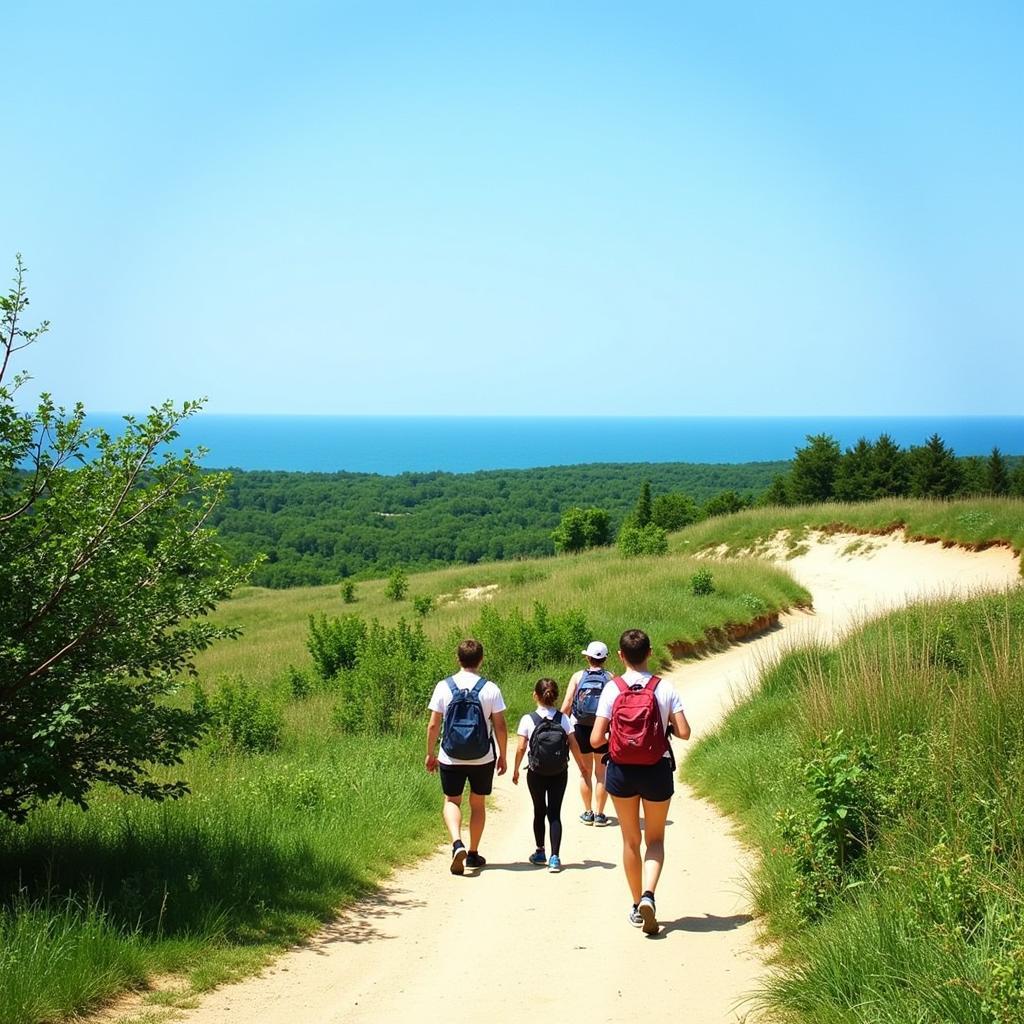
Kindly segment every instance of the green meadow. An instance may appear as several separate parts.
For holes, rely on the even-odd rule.
[[[217,619],[244,628],[243,638],[213,647],[198,660],[199,685],[221,719],[204,744],[167,777],[188,779],[191,795],[159,805],[102,788],[93,792],[89,811],[51,804],[34,811],[25,825],[0,824],[0,877],[5,881],[0,914],[0,1024],[30,1024],[67,1017],[164,973],[185,977],[187,995],[258,967],[283,947],[310,933],[346,903],[372,888],[392,866],[427,852],[443,839],[437,781],[422,769],[424,705],[430,684],[453,664],[453,638],[485,625],[497,639],[487,657],[509,701],[511,722],[528,707],[532,683],[546,673],[564,681],[580,661],[571,646],[593,636],[613,643],[622,629],[639,624],[649,629],[662,658],[673,641],[700,641],[707,629],[752,621],[765,613],[808,601],[809,595],[783,572],[752,560],[712,566],[715,593],[698,597],[690,592],[689,578],[706,564],[681,555],[627,560],[611,549],[574,556],[452,569],[410,576],[408,593],[400,602],[387,598],[383,579],[358,583],[354,603],[344,604],[339,586],[277,591],[247,588],[216,611]],[[341,709],[365,696],[359,674],[319,680],[307,647],[309,616],[378,619],[380,638],[403,636],[421,654],[414,686],[385,650],[379,675],[366,684],[380,707],[394,698],[396,714],[352,728]],[[436,608],[421,618],[412,606],[414,597],[431,597]],[[184,680],[179,700],[192,700],[190,684]]]

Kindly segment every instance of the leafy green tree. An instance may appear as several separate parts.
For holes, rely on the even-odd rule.
[[[784,475],[780,474],[775,476],[771,485],[758,499],[757,504],[763,506],[787,506],[791,504],[789,493],[788,478]]]
[[[1010,475],[1006,461],[999,448],[994,446],[987,462],[987,481],[986,479],[988,493],[995,495],[1007,495],[1010,490]]]
[[[1021,462],[1017,467],[1011,479],[1010,492],[1013,496],[1024,497],[1024,462]]]
[[[861,437],[854,447],[845,450],[836,469],[833,486],[833,493],[836,500],[853,502],[869,500],[873,497],[874,485],[874,447],[867,439]]]
[[[355,585],[353,581],[349,580],[344,582],[341,587],[342,599],[344,603],[349,604],[355,603],[357,599],[355,591]]]
[[[673,492],[666,494],[660,495],[653,501],[651,520],[655,525],[667,531],[679,530],[699,519],[700,511],[695,501],[686,494],[678,492]]]
[[[872,498],[905,496],[909,490],[909,477],[908,454],[886,433],[882,433],[874,444],[872,450]]]
[[[557,550],[561,552],[572,553],[611,543],[611,522],[609,513],[605,509],[595,508],[584,509],[574,506],[564,510],[558,527],[552,532],[551,536]]]
[[[841,451],[838,443],[830,434],[807,435],[807,447],[797,449],[790,476],[789,489],[792,501],[797,504],[825,502],[833,498],[835,476],[841,460]]]
[[[962,473],[961,468],[952,449],[947,446],[936,432],[923,445],[912,448],[910,452],[910,491],[914,497],[939,498],[950,497],[957,493],[962,483]]]
[[[408,590],[408,579],[404,571],[399,567],[395,567],[389,575],[387,584],[385,590],[385,595],[391,600],[397,602],[402,600],[405,596]]]
[[[648,555],[661,555],[668,552],[668,539],[665,531],[651,522],[642,528],[627,522],[620,531],[617,540],[617,545],[621,553],[629,557]]]
[[[704,518],[710,518],[716,516],[733,514],[746,508],[748,504],[737,492],[731,490],[720,493],[708,501],[702,510]]]
[[[415,612],[422,617],[426,617],[434,608],[434,601],[432,597],[428,595],[418,595],[412,599],[413,608]]]
[[[652,516],[652,504],[651,485],[649,480],[645,480],[642,485],[640,495],[634,513],[634,521],[635,525],[641,528],[647,526],[651,522]]]
[[[0,299],[0,814],[21,821],[36,803],[56,796],[85,807],[90,788],[98,781],[157,800],[187,792],[183,781],[156,782],[148,774],[152,765],[175,765],[206,728],[206,711],[169,701],[181,673],[193,671],[193,656],[219,638],[237,635],[237,630],[212,624],[205,616],[247,578],[252,567],[233,567],[205,524],[227,485],[226,475],[202,473],[194,451],[175,457],[167,451],[181,421],[196,411],[201,403],[164,404],[142,419],[126,418],[122,436],[87,428],[81,404],[68,413],[44,393],[33,411],[21,411],[15,398],[29,379],[26,373],[11,374],[13,357],[43,335],[48,324],[29,330],[22,324],[28,301],[20,256],[10,292]]]

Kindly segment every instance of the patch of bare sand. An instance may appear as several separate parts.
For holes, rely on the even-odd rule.
[[[745,999],[766,974],[742,881],[751,856],[735,838],[727,820],[680,785],[670,812],[665,869],[657,895],[662,934],[649,940],[626,922],[629,905],[617,829],[582,826],[573,770],[564,810],[563,874],[553,875],[525,864],[532,845],[530,800],[523,784],[514,789],[509,775],[498,780],[482,850],[490,862],[478,876],[451,877],[446,847],[385,879],[381,892],[349,909],[310,942],[283,955],[260,976],[217,990],[178,1016],[189,1024],[256,1022],[267,1024],[374,1024],[406,1019],[429,1024],[476,1018],[499,1024],[521,1019],[632,1022],[638,1017],[685,1018],[698,1024],[748,1020]],[[696,736],[714,729],[736,695],[754,683],[760,666],[791,644],[811,640],[830,642],[858,621],[919,597],[1012,586],[1019,580],[1016,559],[1005,548],[976,553],[885,538],[873,539],[869,558],[844,556],[850,536],[812,537],[807,552],[784,564],[814,595],[815,611],[786,615],[775,631],[694,663],[677,664],[670,676],[682,692]]]

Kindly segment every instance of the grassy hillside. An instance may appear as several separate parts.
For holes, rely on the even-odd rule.
[[[783,530],[789,531],[788,542],[794,552],[809,529],[839,529],[868,533],[888,532],[905,527],[908,538],[959,544],[979,550],[997,543],[1011,546],[1018,555],[1024,548],[1024,498],[974,498],[948,500],[890,499],[876,502],[847,504],[834,502],[793,508],[771,507],[747,510],[731,516],[713,518],[691,526],[673,536],[673,551],[692,552],[724,545],[729,553],[753,551]]]
[[[428,657],[417,685],[449,671],[452,633],[475,630],[485,605],[464,595],[466,588],[489,587],[492,621],[536,623],[540,618],[613,643],[623,628],[639,624],[649,629],[662,654],[674,639],[699,640],[707,628],[750,621],[764,612],[807,600],[808,595],[784,573],[752,561],[713,567],[716,594],[697,598],[689,593],[688,579],[703,564],[681,556],[628,561],[612,550],[571,557],[448,570],[411,576],[409,599],[388,601],[383,580],[358,583],[355,604],[344,605],[338,587],[284,591],[246,590],[218,611],[218,618],[244,627],[244,638],[208,651],[199,663],[200,683],[227,718],[174,774],[190,781],[193,795],[161,806],[98,789],[88,811],[50,805],[36,811],[25,826],[0,825],[0,1024],[27,1024],[60,1018],[160,973],[184,973],[195,990],[256,967],[271,954],[309,932],[339,907],[377,882],[391,866],[427,850],[443,838],[438,782],[422,769],[425,694],[383,663],[384,677],[414,710],[410,727],[399,731],[340,732],[338,710],[346,705],[343,680],[313,680],[305,644],[309,614],[355,614],[388,627],[414,617],[410,597],[430,595],[440,606],[423,620]],[[503,666],[499,679],[515,717],[527,708],[532,683],[543,673],[564,680],[580,660],[526,662],[500,644],[490,646],[485,667]],[[290,663],[306,673],[310,688],[297,694],[287,670]],[[378,703],[390,708],[391,694],[384,688]]]
[[[683,770],[690,783],[739,819],[762,856],[752,884],[755,900],[780,948],[777,973],[761,996],[773,1020],[819,1024],[937,1022],[964,1024],[1017,1024],[1024,1019],[1024,596],[1020,589],[1009,595],[922,605],[875,622],[834,649],[792,652],[765,676],[761,690],[730,715],[722,730],[695,747]]]

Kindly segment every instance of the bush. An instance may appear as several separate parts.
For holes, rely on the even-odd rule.
[[[421,595],[413,598],[412,604],[415,612],[421,617],[425,617],[434,609],[434,601],[432,597],[427,595]]]
[[[662,555],[668,552],[668,540],[665,530],[649,522],[646,526],[640,527],[633,525],[626,525],[620,531],[617,541],[618,546],[623,555],[630,557],[649,555]]]
[[[206,703],[214,733],[222,744],[247,753],[256,753],[274,751],[279,746],[283,724],[281,712],[255,689],[251,687],[238,676],[221,680],[215,693]]]
[[[341,591],[343,603],[347,604],[351,604],[357,601],[354,582],[350,581],[345,581],[341,587]]]
[[[395,568],[389,575],[387,584],[385,590],[385,595],[391,600],[397,602],[402,600],[406,595],[408,588],[408,580],[406,575],[401,568]]]
[[[305,671],[298,669],[293,665],[289,665],[286,674],[288,685],[293,698],[299,700],[303,700],[307,698],[311,695],[313,687],[310,679],[308,675]]]
[[[548,662],[573,661],[590,638],[585,614],[576,608],[560,614],[551,614],[543,603],[535,602],[529,619],[516,607],[504,615],[492,607],[485,607],[473,631],[483,644],[487,653],[488,667],[500,675],[521,671],[530,671]]]
[[[710,570],[706,568],[701,568],[694,573],[691,577],[689,585],[691,593],[695,596],[709,596],[715,592],[715,587],[712,574]],[[748,597],[755,595],[742,595]]]
[[[317,673],[324,680],[334,679],[342,670],[353,668],[356,663],[359,645],[365,637],[366,625],[358,616],[350,615],[330,619],[322,613],[318,619],[310,614],[307,648],[312,656]]]

